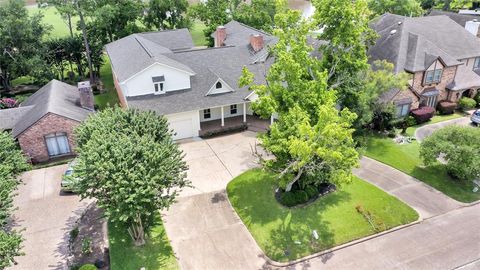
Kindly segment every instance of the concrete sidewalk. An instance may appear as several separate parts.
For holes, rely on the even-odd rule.
[[[402,172],[382,163],[367,157],[363,157],[360,161],[360,168],[354,170],[355,175],[379,187],[389,193],[395,196],[406,203],[417,211],[423,219],[449,212],[464,205],[454,200],[433,188],[414,178]]]

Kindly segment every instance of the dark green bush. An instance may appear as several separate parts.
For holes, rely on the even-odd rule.
[[[308,186],[305,188],[305,192],[307,193],[309,199],[310,199],[315,196],[319,193],[317,188],[316,188],[313,186]]]
[[[309,201],[309,198],[308,193],[302,190],[298,190],[296,191],[292,191],[283,193],[280,198],[280,203],[288,207],[290,207],[305,203]]]
[[[475,108],[476,104],[476,101],[474,99],[466,97],[460,98],[459,105],[462,110],[466,110],[470,109]]]
[[[445,115],[448,114],[453,114],[457,106],[457,104],[452,102],[446,101],[442,101],[438,103],[437,108],[441,114]]]
[[[480,105],[480,91],[478,91],[474,98],[474,99],[477,103],[477,105]]]

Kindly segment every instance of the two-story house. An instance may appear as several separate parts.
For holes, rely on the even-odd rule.
[[[265,74],[272,60],[268,56],[268,47],[277,39],[270,35],[232,20],[224,26],[219,26],[213,35],[215,40],[215,48],[195,48],[191,36],[187,29],[134,34],[106,45],[106,50],[111,61],[114,81],[122,106],[127,107],[154,111],[168,119],[171,129],[175,131],[174,139],[179,139],[200,136],[212,130],[219,130],[237,125],[246,125],[258,121],[250,107],[250,102],[257,97],[246,87],[239,87],[238,81],[245,66],[255,74],[256,83],[264,83]]]
[[[397,107],[398,116],[408,115],[409,110],[424,106],[436,107],[439,101],[445,100],[456,102],[463,96],[473,97],[480,86],[480,40],[447,16],[411,17],[406,17],[387,13],[378,18],[371,26],[378,33],[379,37],[375,44],[369,51],[370,61],[381,60],[386,60],[394,64],[396,73],[404,71],[410,74],[409,91],[401,91],[397,89],[393,89],[383,95],[382,100],[386,102],[393,102]]]

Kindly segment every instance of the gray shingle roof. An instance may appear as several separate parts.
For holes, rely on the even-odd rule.
[[[476,88],[480,87],[480,76],[475,72],[471,70],[471,68],[464,65],[458,67],[457,72],[455,76],[455,79],[451,84],[447,85],[447,88],[453,90],[460,90],[467,89]]]
[[[212,48],[200,50],[194,50],[174,53],[170,57],[189,66],[194,71],[196,75],[191,77],[191,89],[170,92],[164,95],[148,95],[132,97],[127,97],[127,102],[130,107],[138,108],[144,110],[153,110],[160,114],[168,114],[202,109],[231,104],[244,102],[246,97],[251,93],[247,87],[241,88],[238,85],[238,80],[241,75],[242,69],[245,65],[249,70],[255,74],[256,83],[265,83],[265,75],[272,60],[270,59],[263,63],[252,64],[252,55],[250,51],[241,46],[237,47],[227,46],[226,47]],[[223,80],[234,89],[234,92],[206,96],[207,93],[219,78]]]
[[[33,106],[26,106],[24,107],[20,107],[0,110],[0,130],[12,130],[15,125]]]
[[[18,119],[12,130],[13,137],[16,137],[35,123],[48,113],[53,113],[79,122],[83,120],[92,112],[79,106],[79,93],[77,87],[55,80],[52,80],[32,95],[26,101],[22,103],[20,109],[25,107],[29,108],[22,117]]]
[[[380,60],[384,59],[394,64],[396,72],[407,70],[414,72],[424,70],[439,56],[447,66],[457,65],[462,64],[456,60],[480,56],[480,40],[446,16],[416,17],[412,18],[386,13],[377,19],[371,26],[380,36],[376,43],[369,51],[370,57],[370,61]]]
[[[117,78],[121,83],[147,67],[157,62],[159,62],[187,72],[192,73],[192,71],[189,67],[182,64],[169,58],[168,55],[174,51],[190,49],[194,46],[192,39],[187,29],[181,29],[158,32],[154,32],[134,34],[110,43],[106,45],[106,50],[111,60],[112,67]]]
[[[480,16],[476,15],[472,15],[462,14],[451,12],[439,10],[433,10],[427,15],[430,16],[438,16],[443,15],[447,16],[458,24],[463,27],[465,27],[467,21],[478,20],[480,19]]]
[[[144,69],[155,62],[164,63],[189,71],[194,76],[191,76],[191,88],[178,91],[174,91],[161,95],[150,95],[127,97],[128,106],[145,110],[153,110],[160,114],[170,114],[244,102],[244,100],[250,93],[247,87],[239,88],[238,83],[243,67],[247,66],[250,71],[254,73],[257,83],[264,83],[266,71],[272,60],[268,56],[268,46],[275,43],[278,39],[270,35],[237,22],[232,21],[225,25],[227,33],[227,39],[226,46],[217,48],[178,50],[170,48],[162,48],[162,44],[157,44],[154,37],[161,36],[163,32],[149,33],[148,41],[144,41],[145,36],[141,34],[132,35],[107,45],[107,51],[111,60],[114,71],[120,81],[127,79],[139,71]],[[211,95],[206,95],[219,78],[233,88],[233,92]],[[251,33],[263,35],[265,44],[264,49],[254,53],[250,45],[250,37]],[[182,31],[179,35],[185,35]]]

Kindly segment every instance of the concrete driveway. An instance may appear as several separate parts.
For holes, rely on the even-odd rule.
[[[25,173],[21,176],[23,183],[19,188],[18,195],[14,202],[18,209],[14,212],[15,226],[19,228],[26,228],[22,233],[24,238],[23,246],[22,250],[26,255],[17,258],[18,264],[10,269],[68,269],[66,265],[67,255],[67,248],[69,236],[72,226],[89,202],[79,202],[79,197],[72,194],[62,194],[60,191],[60,183],[62,175],[67,167],[67,165],[61,165],[47,168],[29,171]]]
[[[185,159],[189,167],[187,174],[188,179],[191,181],[194,188],[187,188],[183,190],[180,196],[189,196],[199,194],[207,193],[224,189],[229,181],[243,172],[247,170],[259,166],[253,154],[257,141],[255,132],[247,131],[226,136],[217,137],[205,140],[197,138],[184,140],[180,142],[180,148],[184,151],[186,155]]]
[[[437,123],[433,124],[426,125],[419,128],[415,131],[415,136],[419,142],[420,141],[421,141],[432,134],[435,131],[444,127],[452,125],[467,126],[473,126],[471,122],[469,115],[468,117],[464,117],[450,120]]]

